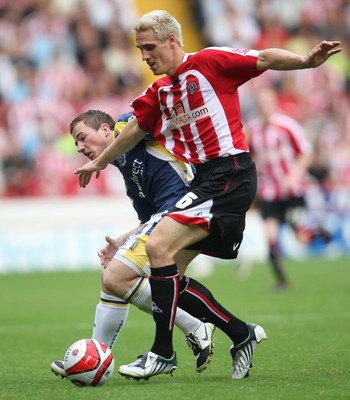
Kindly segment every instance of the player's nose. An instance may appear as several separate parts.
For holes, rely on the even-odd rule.
[[[77,151],[80,153],[84,153],[84,145],[82,143],[78,143],[77,146]]]

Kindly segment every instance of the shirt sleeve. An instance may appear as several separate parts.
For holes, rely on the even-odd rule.
[[[133,101],[131,104],[134,110],[134,114],[137,119],[139,127],[146,132],[153,132],[155,126],[157,122],[161,117],[161,112],[159,107],[159,103],[157,95],[157,87],[156,82],[152,85],[151,85],[139,96],[135,99]]]
[[[197,63],[199,61],[201,65],[205,65],[208,71],[215,71],[216,74],[223,77],[233,85],[237,87],[251,79],[260,75],[266,70],[257,70],[257,63],[259,52],[258,50],[240,49],[236,49],[228,47],[206,48],[198,53]]]

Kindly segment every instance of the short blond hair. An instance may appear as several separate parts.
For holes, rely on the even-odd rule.
[[[172,16],[168,12],[164,10],[155,10],[141,16],[132,29],[136,32],[141,32],[149,29],[153,29],[156,38],[163,43],[167,40],[169,34],[172,33],[175,35],[178,45],[183,48],[182,34],[181,27],[180,23]]]

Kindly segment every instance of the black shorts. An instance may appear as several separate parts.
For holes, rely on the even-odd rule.
[[[290,218],[291,214],[295,214],[295,211],[300,210],[298,213],[301,213],[305,208],[305,201],[304,197],[298,197],[289,199],[270,201],[265,201],[257,199],[256,203],[259,210],[263,219],[273,218],[279,221],[279,223],[283,223],[287,222],[293,224],[295,218]]]
[[[226,259],[236,258],[242,241],[245,224],[246,214],[252,203],[256,194],[257,180],[255,164],[252,159],[250,153],[242,153],[237,155],[213,160],[196,167],[195,177],[191,184],[190,192],[171,209],[168,215],[178,221],[190,225],[197,225],[208,231],[210,235],[204,239],[188,247],[188,249],[199,250],[205,254]]]

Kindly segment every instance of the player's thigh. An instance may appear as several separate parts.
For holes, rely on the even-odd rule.
[[[105,291],[118,297],[123,298],[134,285],[136,284],[140,277],[140,275],[127,265],[117,259],[113,258],[109,263],[107,267],[103,270],[102,275],[102,286]]]
[[[208,235],[208,233],[197,225],[188,225],[179,222],[170,217],[165,216],[152,231],[146,245],[146,251],[149,257],[152,266],[156,266],[158,257],[164,257],[167,253],[170,257],[174,258],[177,253],[189,245],[202,239]]]
[[[130,236],[118,250],[116,254],[105,270],[103,278],[103,286],[113,294],[119,297],[124,297],[137,283],[140,277],[148,277],[149,273],[149,260],[145,249],[151,224],[146,223],[134,234]]]
[[[182,279],[183,275],[184,275],[187,268],[190,263],[200,252],[196,250],[180,250],[175,256],[175,261],[178,268],[179,274],[179,278]]]

